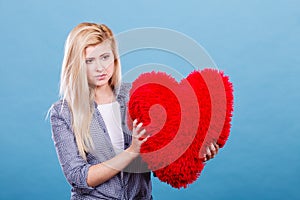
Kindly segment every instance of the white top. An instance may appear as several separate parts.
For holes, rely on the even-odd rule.
[[[119,103],[116,101],[111,103],[105,104],[101,104],[97,106],[97,107],[101,114],[104,121],[113,146],[116,153],[117,154],[123,151],[124,147],[124,138],[121,123],[121,118],[120,107]]]

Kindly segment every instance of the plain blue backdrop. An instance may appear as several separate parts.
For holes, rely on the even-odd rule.
[[[235,107],[230,138],[217,157],[208,162],[200,178],[186,189],[177,190],[153,177],[153,195],[155,199],[209,199],[213,200],[236,199],[300,199],[300,158],[299,154],[300,130],[300,83],[298,77],[300,73],[300,2],[296,0],[250,0],[240,1],[236,0],[220,1],[160,1],[156,0],[108,1],[93,0],[83,1],[44,1],[34,0],[20,1],[12,0],[8,1],[0,0],[1,35],[0,40],[1,69],[0,73],[1,101],[0,119],[1,129],[0,199],[44,199],[68,199],[70,195],[70,188],[63,175],[58,162],[52,140],[49,120],[44,119],[50,105],[58,99],[59,76],[62,59],[64,43],[68,33],[74,26],[83,21],[90,21],[108,24],[116,34],[133,28],[150,27],[163,27],[181,32],[192,38],[204,47],[219,67],[229,76],[234,85]],[[170,56],[148,56],[132,55],[122,61],[124,73],[136,65],[151,62],[167,64],[180,72],[184,62],[172,60]]]

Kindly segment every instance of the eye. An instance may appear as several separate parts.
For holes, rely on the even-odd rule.
[[[101,60],[105,61],[109,59],[111,55],[110,54],[106,54],[102,56],[101,55]]]
[[[85,62],[87,64],[92,64],[94,60],[95,59],[86,59]]]

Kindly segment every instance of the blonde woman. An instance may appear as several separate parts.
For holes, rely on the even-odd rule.
[[[152,188],[150,174],[147,170],[135,171],[134,167],[129,170],[127,168],[138,160],[141,146],[148,138],[146,131],[142,128],[142,124],[134,120],[132,132],[126,126],[126,105],[129,99],[129,92],[131,85],[127,83],[121,83],[121,68],[114,36],[112,32],[107,26],[93,23],[81,23],[70,32],[66,42],[60,82],[60,92],[61,100],[53,104],[50,110],[50,116],[52,128],[52,135],[59,160],[65,176],[72,188],[71,193],[71,199],[133,199],[144,200],[152,199]],[[216,154],[218,147],[216,146],[206,153],[208,159]]]

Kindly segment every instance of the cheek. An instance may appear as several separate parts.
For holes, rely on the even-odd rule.
[[[91,69],[87,67],[87,71],[86,72],[88,80],[90,80],[92,76],[92,70]]]
[[[114,72],[115,68],[115,64],[114,63],[110,64],[110,66],[108,68],[110,74],[112,75]]]

